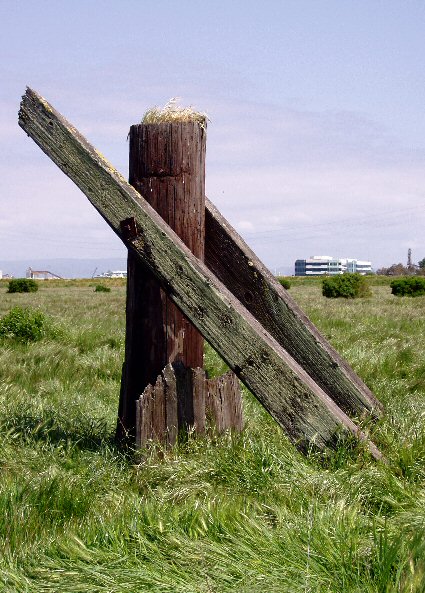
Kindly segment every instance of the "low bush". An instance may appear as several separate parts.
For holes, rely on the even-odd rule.
[[[323,278],[322,285],[322,295],[328,298],[362,298],[371,296],[371,290],[364,276],[357,273],[343,273],[345,274]]]
[[[392,294],[398,296],[412,296],[412,297],[425,295],[425,277],[411,276],[397,279],[392,281],[390,285]]]
[[[286,289],[289,290],[291,286],[291,282],[287,278],[283,277],[278,277],[278,280],[281,285]]]
[[[36,281],[32,279],[26,278],[20,278],[16,279],[9,280],[8,289],[8,293],[14,293],[35,292],[38,290],[38,285]]]
[[[0,337],[15,339],[22,342],[27,342],[40,340],[46,334],[46,319],[44,314],[40,311],[28,308],[14,307],[4,316],[0,320]]]
[[[95,288],[95,292],[111,292],[111,288],[101,284],[97,284]]]

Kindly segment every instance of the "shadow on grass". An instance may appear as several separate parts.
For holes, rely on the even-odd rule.
[[[42,442],[54,445],[67,445],[77,450],[98,451],[104,448],[120,450],[115,441],[115,432],[104,418],[93,418],[81,413],[74,414],[71,418],[60,414],[55,410],[45,410],[41,413],[33,413],[29,411],[21,411],[15,410],[2,421],[0,431],[10,433],[22,439],[25,443],[34,442]]]
[[[321,469],[334,471],[350,465],[364,466],[374,462],[373,458],[368,448],[367,442],[361,441],[353,435],[337,431],[328,447],[320,451],[313,446],[304,451],[309,459]]]

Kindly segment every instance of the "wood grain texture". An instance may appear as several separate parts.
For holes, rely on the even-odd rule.
[[[129,135],[129,181],[174,231],[197,258],[203,261],[204,257],[205,229],[205,168],[206,134],[205,129],[196,122],[145,124],[131,125]],[[203,366],[203,338],[190,322],[163,292],[160,299],[150,298],[139,301],[140,314],[146,317],[143,340],[150,345],[150,358],[143,357],[142,364],[147,364],[157,375],[167,363],[181,361],[185,366],[194,368]],[[158,343],[156,339],[157,329],[154,325],[162,315],[164,341]]]
[[[233,430],[239,433],[243,428],[242,398],[239,383],[237,378],[233,372],[228,372],[221,376],[213,379],[206,380],[206,404],[205,408],[207,417],[218,433],[222,433],[228,430]]]
[[[130,250],[127,260],[127,273],[130,284],[127,291],[126,306],[126,328],[125,361],[123,365],[119,403],[117,429],[116,434],[118,441],[134,442],[135,428],[135,402],[148,384],[155,384],[157,377],[166,363],[165,357],[159,369],[145,363],[152,358],[152,344],[161,345],[165,351],[165,333],[162,321],[162,309],[158,307],[152,309],[150,319],[147,318],[141,304],[154,301],[161,303],[162,296],[160,286],[149,270],[141,264],[136,254]],[[151,341],[144,339],[148,333]]]
[[[197,259],[155,211],[121,175],[77,131],[72,125],[41,97],[28,88],[21,102],[19,124],[43,150],[80,188],[118,236],[122,238],[120,222],[134,216],[139,230],[139,236],[125,243],[153,273],[172,300],[197,328],[283,428],[291,440],[303,449],[313,443],[319,447],[334,443],[336,434],[342,431],[347,431],[366,441],[373,456],[380,459],[381,453],[346,415],[201,261]]]
[[[192,370],[193,405],[194,428],[196,433],[201,434],[205,432],[206,424],[205,425],[206,413],[206,408],[205,404],[206,396],[206,375],[205,370],[199,367]]]
[[[237,298],[290,355],[296,360],[345,413],[362,416],[366,412],[378,417],[382,412],[382,406],[366,385],[320,333],[291,297],[211,202],[206,198],[205,263],[216,276]]]
[[[201,368],[191,369],[178,362],[173,365],[168,364],[158,377],[154,385],[148,385],[136,402],[137,415],[136,428],[136,447],[143,448],[152,440],[165,446],[175,446],[179,434],[187,439],[187,429],[193,429],[196,434],[205,434],[208,419],[208,428],[214,430],[220,434],[228,430],[239,432],[243,429],[242,398],[240,385],[234,373],[230,371],[219,377],[207,380],[205,371]],[[187,390],[193,390],[193,423],[188,426],[178,426],[179,402],[188,401]],[[185,427],[184,431],[178,430]]]
[[[203,260],[205,236],[205,129],[195,122],[141,124],[131,126],[129,136],[129,181],[177,234],[197,258]],[[154,384],[156,378],[167,364],[180,361],[187,367],[195,368],[203,366],[203,337],[160,287],[154,275],[139,260],[133,253],[129,252],[127,270],[127,293],[125,359],[122,376],[116,436],[118,441],[132,443],[135,429],[135,402],[148,384]],[[192,398],[192,392],[187,390],[187,397]]]
[[[176,378],[171,364],[167,364],[162,373],[166,390],[165,397],[166,428],[167,434],[167,443],[170,447],[177,443],[178,433],[177,390]]]
[[[145,447],[148,442],[154,438],[153,425],[152,427],[153,419],[153,413],[155,400],[154,395],[154,386],[148,384],[137,403],[137,417],[139,430],[136,435],[136,445],[139,449]]]

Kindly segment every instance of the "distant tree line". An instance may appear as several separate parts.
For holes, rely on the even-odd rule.
[[[377,270],[376,274],[380,275],[395,276],[412,276],[416,275],[425,276],[425,257],[416,265],[406,266],[401,263],[393,264],[387,268],[383,267]]]

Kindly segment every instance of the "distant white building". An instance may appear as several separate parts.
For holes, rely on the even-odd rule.
[[[108,272],[105,272],[101,274],[96,275],[95,278],[127,278],[127,271],[116,270],[114,271],[109,270]]]
[[[367,261],[347,258],[334,258],[331,256],[312,256],[307,259],[298,259],[295,263],[295,276],[319,276],[344,274],[344,272],[357,273],[363,275],[373,273],[371,261]]]
[[[29,267],[26,272],[26,278],[28,278],[36,280],[44,280],[63,279],[63,278],[47,270],[35,270],[30,267]]]

